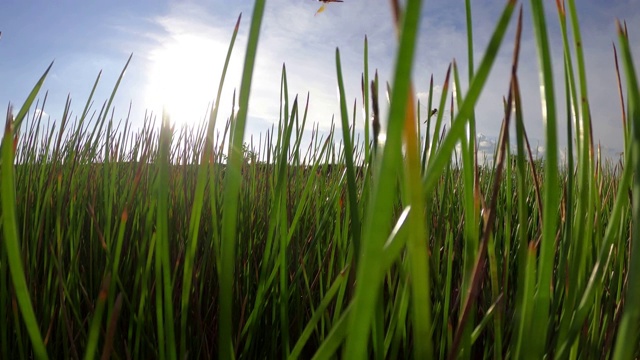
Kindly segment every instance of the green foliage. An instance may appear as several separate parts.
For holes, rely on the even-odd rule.
[[[520,12],[500,142],[491,162],[478,166],[475,139],[475,107],[500,49],[508,45],[505,35],[517,6],[514,0],[506,3],[476,70],[469,61],[469,87],[464,93],[455,60],[449,69],[436,113],[429,94],[426,130],[414,103],[411,75],[422,1],[408,0],[406,13],[395,7],[400,46],[389,91],[390,109],[384,142],[378,143],[378,77],[369,85],[368,41],[365,37],[362,89],[365,143],[354,135],[358,113],[348,111],[339,50],[335,52],[341,129],[323,133],[313,127],[307,150],[301,148],[309,103],[289,98],[286,67],[282,67],[278,129],[262,134],[257,144],[244,138],[250,89],[265,1],[255,1],[237,113],[232,113],[223,134],[216,133],[218,105],[240,21],[233,31],[214,106],[206,124],[175,129],[166,116],[158,130],[150,117],[134,132],[130,118],[118,126],[108,115],[124,69],[108,101],[93,122],[87,117],[99,76],[79,120],[70,126],[68,101],[58,127],[44,123],[39,115],[27,116],[49,70],[41,77],[15,119],[9,112],[0,151],[0,358],[94,358],[97,353],[118,358],[339,358],[606,358],[629,359],[639,357],[640,287],[640,232],[631,230],[640,220],[640,182],[634,174],[640,171],[640,90],[625,26],[618,29],[627,103],[623,108],[625,154],[617,164],[594,157],[584,61],[575,2],[570,0],[568,14],[559,0],[557,8],[563,39],[566,118],[570,144],[568,163],[559,163],[557,129],[562,123],[556,112],[548,30],[542,0],[530,1],[544,95],[547,157],[534,159],[528,141],[517,73],[522,17]],[[466,1],[469,60],[473,54],[471,2]],[[449,130],[441,122],[451,97]],[[373,139],[368,134],[370,115]]]

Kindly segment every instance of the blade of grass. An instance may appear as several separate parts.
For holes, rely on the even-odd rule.
[[[434,128],[434,135],[432,139],[431,145],[429,147],[429,162],[433,157],[438,147],[438,141],[440,138],[436,135],[441,133],[442,122],[444,115],[444,109],[446,105],[446,101],[448,93],[450,74],[452,65],[450,63],[447,69],[443,86],[442,87],[442,91],[437,114],[436,122]]]
[[[486,220],[482,238],[472,273],[472,277],[464,300],[463,311],[460,317],[458,328],[455,336],[452,350],[449,355],[449,359],[453,359],[457,357],[458,353],[461,349],[458,345],[462,342],[464,333],[466,331],[466,322],[471,312],[479,292],[482,281],[486,260],[485,250],[489,245],[493,236],[493,229],[495,222],[497,210],[499,193],[502,176],[509,127],[514,94],[514,85],[517,80],[517,69],[519,60],[520,42],[522,27],[522,6],[519,12],[511,71],[511,84],[507,102],[505,108],[505,113],[504,122],[501,130],[500,141],[498,148],[498,153],[490,207],[487,210]],[[501,345],[500,333],[496,333],[497,338],[496,342],[499,347],[493,357],[500,357]],[[471,348],[464,348],[467,354],[471,353]],[[498,295],[494,291],[494,301],[497,301]]]
[[[247,118],[251,84],[261,26],[266,0],[256,0],[254,7],[250,28],[242,76],[239,99],[239,111],[233,122],[233,129],[228,160],[224,182],[225,195],[223,205],[221,250],[220,279],[219,289],[220,293],[219,324],[218,328],[219,334],[218,346],[220,359],[235,359],[233,352],[233,288],[236,259],[235,253],[237,237],[238,197],[242,180],[240,171],[243,159],[242,146]]]
[[[554,253],[559,200],[561,196],[559,189],[557,152],[558,154],[555,97],[550,49],[544,12],[543,2],[539,0],[532,0],[531,2],[534,31],[537,45],[541,80],[541,95],[543,99],[543,120],[545,124],[546,155],[545,162],[545,182],[544,187],[542,239],[541,237],[537,281],[537,291],[535,296],[531,331],[537,334],[531,345],[531,355],[535,357],[541,357],[545,354],[546,344],[548,339],[549,317],[549,310],[552,298],[551,292],[554,263]]]
[[[85,360],[94,359],[96,354],[95,354],[98,344],[99,339],[98,338],[100,330],[100,326],[104,312],[111,280],[111,276],[107,274],[103,279],[102,283],[96,304],[94,313],[90,324],[88,338],[84,358]]]
[[[573,176],[568,176],[566,180],[566,198],[565,231],[563,245],[560,250],[558,268],[562,269],[566,268],[566,263],[572,264],[572,268],[569,272],[571,277],[567,284],[573,288],[566,292],[566,297],[562,304],[563,307],[569,310],[564,310],[560,320],[560,328],[558,336],[557,345],[562,344],[566,338],[566,332],[570,323],[570,317],[566,316],[573,311],[579,290],[578,278],[585,278],[584,274],[579,272],[579,265],[574,259],[566,260],[571,246],[574,242],[573,222],[576,218],[578,223],[582,224],[581,217],[574,214],[574,180]],[[566,26],[566,14],[563,3],[559,0],[556,0],[560,25],[562,33],[564,52],[564,76],[567,119],[567,143],[568,147],[567,156],[567,171],[573,173],[574,169],[573,146],[573,128],[572,124],[574,117],[574,110],[577,106],[576,92],[573,67]],[[577,252],[584,252],[581,246],[577,246],[577,251],[572,251],[572,255]],[[582,242],[583,237],[579,235],[575,238]],[[579,226],[578,233],[584,226]]]
[[[347,190],[349,201],[349,210],[351,222],[351,230],[352,236],[351,240],[354,246],[355,262],[354,267],[357,266],[357,260],[360,255],[360,236],[361,228],[358,201],[358,190],[356,186],[356,180],[355,167],[353,157],[353,149],[352,138],[349,132],[349,124],[344,86],[343,81],[339,49],[336,49],[336,66],[341,114],[343,139],[345,151],[344,150],[347,180]]]
[[[594,177],[594,160],[592,132],[587,85],[586,71],[583,50],[583,43],[578,21],[577,13],[574,0],[568,0],[569,12],[572,27],[578,75],[579,95],[575,87],[572,68],[570,68],[570,79],[573,88],[574,110],[578,116],[577,132],[578,152],[578,199],[575,218],[576,224],[576,245],[572,246],[568,259],[570,276],[568,282],[575,288],[570,288],[568,299],[568,307],[573,307],[575,300],[573,294],[580,292],[584,288],[587,277],[587,257],[593,252],[592,245],[593,241],[586,241],[594,231],[593,227],[595,222],[596,192]],[[578,94],[581,103],[575,102]],[[570,52],[565,47],[565,53],[569,56]]]
[[[161,276],[156,278],[156,283],[162,283],[161,287],[159,286],[157,292],[161,289],[163,298],[161,303],[157,303],[158,311],[164,312],[162,318],[157,320],[159,324],[163,323],[164,327],[165,354],[166,358],[175,359],[177,356],[174,331],[175,331],[173,308],[173,290],[170,257],[169,224],[169,198],[170,156],[171,146],[173,135],[173,129],[170,124],[168,115],[165,111],[163,114],[163,121],[160,133],[157,186],[156,193],[157,193],[156,252],[156,266],[160,267],[159,271],[156,269],[156,274]],[[159,331],[159,337],[162,338],[162,331]]]
[[[123,297],[121,292],[117,297],[115,302],[114,309],[112,316],[109,320],[109,324],[107,330],[105,339],[105,343],[101,357],[101,360],[106,360],[110,359],[113,349],[113,344],[115,336],[116,330],[117,325],[121,310],[122,307]]]
[[[401,159],[401,138],[408,95],[410,88],[410,77],[418,25],[420,16],[421,0],[409,0],[407,4],[402,29],[394,76],[394,90],[391,97],[387,135],[384,150],[379,168],[374,180],[370,206],[367,210],[363,238],[368,240],[361,244],[362,248],[356,274],[358,284],[351,304],[353,311],[349,318],[349,330],[344,357],[352,359],[364,359],[367,355],[367,345],[370,332],[372,317],[379,294],[383,274],[376,268],[382,257],[382,247],[389,228],[389,222],[392,210],[393,196],[396,180],[395,176]]]
[[[317,326],[318,322],[325,313],[326,308],[328,307],[342,285],[348,274],[348,268],[345,268],[338,276],[326,293],[319,305],[314,310],[314,312],[311,318],[307,323],[294,347],[288,357],[288,359],[295,359],[299,358],[302,351],[308,340]]]
[[[39,359],[48,359],[47,353],[33,308],[22,262],[21,245],[18,231],[15,199],[16,195],[14,180],[14,132],[18,131],[19,127],[27,113],[53,64],[53,62],[39,80],[30,93],[14,120],[9,112],[8,114],[0,151],[0,190],[1,198],[0,202],[2,218],[2,225],[4,237],[3,241],[8,260],[8,264],[17,302],[31,342],[35,356]]]
[[[365,163],[370,163],[370,153],[371,149],[370,140],[370,132],[369,125],[370,121],[369,104],[369,62],[368,39],[365,34],[364,45],[364,67],[362,87],[363,96],[364,120],[365,161]]]
[[[632,225],[636,230],[632,232],[631,247],[628,269],[628,281],[627,292],[625,296],[625,304],[618,331],[613,358],[617,360],[633,358],[638,350],[638,340],[640,336],[640,330],[637,325],[640,321],[640,308],[634,305],[640,303],[640,288],[636,285],[640,283],[640,231],[636,231],[640,223],[640,177],[635,176],[633,183],[632,208],[633,212]],[[628,117],[632,131],[631,148],[632,162],[626,166],[633,167],[635,175],[640,174],[640,88],[628,39],[628,35],[618,21],[617,25],[622,59],[625,71],[628,94],[628,106],[629,110]]]
[[[441,173],[438,169],[444,169],[449,161],[456,144],[466,135],[467,122],[472,113],[476,103],[485,84],[507,29],[513,12],[515,7],[516,0],[510,0],[505,6],[487,47],[485,54],[477,70],[456,116],[452,123],[451,128],[440,145],[439,151],[435,154],[435,158],[430,162],[424,177],[424,186],[423,190],[425,194],[430,194],[437,184],[438,178]]]
[[[27,97],[23,105],[15,116],[13,127],[13,130],[16,131],[21,127],[22,122],[25,118],[32,104],[40,90],[46,78],[54,63],[52,61],[31,91]]]
[[[189,300],[192,291],[193,269],[197,249],[202,211],[204,203],[204,195],[209,167],[213,167],[213,137],[222,90],[235,40],[240,26],[241,14],[239,14],[230,42],[218,87],[218,91],[209,117],[205,147],[202,156],[199,169],[194,198],[195,200],[192,207],[189,228],[189,239],[188,248],[185,256],[183,274],[183,284],[181,308],[181,324],[180,351],[179,358],[184,360],[187,350],[187,328]],[[211,179],[210,186],[213,187],[213,179]]]
[[[411,315],[413,330],[414,349],[416,358],[433,358],[432,330],[431,285],[428,252],[423,250],[428,248],[429,229],[424,219],[429,217],[429,213],[425,208],[425,204],[422,192],[419,140],[416,128],[415,102],[413,85],[410,80],[405,105],[404,121],[405,165],[405,185],[408,192],[409,204],[415,211],[409,213],[409,226],[410,230],[407,245],[409,268],[409,277],[411,284]],[[394,16],[397,29],[400,29],[400,22],[401,14],[399,2],[395,0],[393,4]],[[446,98],[449,74],[448,70],[443,91],[443,98]],[[421,4],[416,4],[416,8],[411,9],[407,8],[407,11],[420,11]],[[403,37],[407,35],[405,27],[402,34]],[[404,17],[409,16],[405,12]],[[413,25],[417,27],[417,22]]]

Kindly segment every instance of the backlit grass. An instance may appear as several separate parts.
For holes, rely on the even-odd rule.
[[[575,0],[556,3],[564,50],[564,77],[553,78],[545,2],[531,0],[531,14],[523,14],[516,1],[507,1],[477,67],[468,67],[469,87],[462,90],[457,63],[450,64],[440,99],[429,97],[426,116],[416,107],[411,76],[422,5],[420,0],[407,0],[404,10],[394,1],[389,21],[395,21],[399,44],[392,81],[385,85],[369,70],[368,39],[364,40],[361,102],[366,104],[362,114],[348,108],[339,48],[334,55],[341,114],[328,132],[307,121],[310,97],[289,94],[286,67],[281,68],[279,123],[269,132],[246,136],[251,83],[265,1],[257,0],[250,27],[237,113],[219,115],[218,105],[240,22],[230,32],[230,44],[214,105],[206,123],[175,129],[168,116],[142,118],[140,130],[131,130],[138,119],[113,120],[110,107],[131,58],[127,61],[110,97],[93,117],[90,105],[99,77],[80,117],[70,118],[69,103],[55,125],[42,119],[35,99],[48,73],[48,68],[15,116],[9,108],[0,154],[0,358],[241,358],[543,358],[603,358],[630,359],[640,357],[640,232],[632,231],[640,216],[640,180],[633,175],[640,170],[640,93],[625,24],[619,24],[615,52],[623,116],[624,156],[618,161],[601,159],[593,143],[582,41]],[[546,155],[543,159],[534,158],[527,138],[518,77],[522,16],[532,16],[544,99]],[[475,106],[492,71],[509,71],[510,81],[505,83],[504,118],[496,151],[487,162],[478,162]],[[513,49],[511,69],[493,69],[499,49]],[[567,126],[568,161],[560,162],[557,129]],[[469,64],[473,64],[473,16],[466,0]],[[389,99],[389,116],[382,120],[378,104]],[[506,38],[508,26],[517,23],[516,39]],[[355,133],[364,114],[364,140]],[[568,113],[559,114],[556,101],[565,102]],[[227,124],[222,132],[215,131],[218,123]],[[443,115],[448,112],[452,121],[445,125]]]

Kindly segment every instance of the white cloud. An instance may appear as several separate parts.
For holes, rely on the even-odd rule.
[[[46,120],[50,115],[42,109],[38,108],[39,109],[35,109],[34,113],[34,117],[37,118],[41,117],[41,118]]]
[[[268,2],[263,21],[251,95],[249,131],[259,131],[278,121],[280,83],[282,64],[286,63],[290,100],[298,93],[302,102],[310,91],[309,124],[319,123],[321,130],[329,128],[333,116],[339,121],[339,105],[336,93],[335,48],[340,48],[349,115],[355,98],[358,111],[362,108],[360,82],[363,69],[363,39],[366,33],[369,40],[370,80],[376,68],[380,70],[380,95],[382,114],[386,113],[385,84],[391,78],[396,47],[395,33],[387,3],[355,2],[329,4],[325,12],[314,16],[319,4],[311,1],[297,2],[275,0]],[[590,94],[595,142],[601,140],[603,145],[615,148],[621,143],[621,129],[611,45],[616,36],[613,20],[616,16],[625,16],[630,25],[640,23],[640,10],[628,0],[609,7],[592,1],[579,4]],[[203,74],[213,89],[208,97],[212,98],[235,19],[228,15],[235,9],[245,11],[222,101],[221,119],[228,117],[233,88],[238,89],[250,19],[250,2],[243,1],[233,5],[225,4],[223,16],[203,5],[172,5],[168,14],[153,20],[163,31],[147,36],[158,47],[181,37],[196,34],[207,39],[211,45],[211,74]],[[415,56],[414,81],[418,99],[426,106],[430,75],[434,76],[434,108],[438,103],[447,66],[455,58],[458,66],[463,95],[468,88],[466,35],[463,4],[444,1],[433,1],[426,4]],[[516,19],[515,15],[476,108],[477,130],[497,138],[504,114],[502,100],[508,89]],[[526,128],[530,139],[544,139],[536,48],[528,9],[525,5],[524,28],[518,76],[521,87]],[[555,6],[551,4],[546,7],[555,73],[558,126],[558,135],[561,147],[566,146],[562,50]],[[474,46],[474,62],[477,69],[504,3],[492,3],[473,6]],[[632,49],[640,49],[640,42],[631,27]],[[153,50],[142,56],[147,62],[152,56]],[[358,128],[362,127],[362,116],[358,114]],[[544,154],[544,141],[537,151]]]

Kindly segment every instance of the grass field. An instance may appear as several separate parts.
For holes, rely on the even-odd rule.
[[[468,90],[459,93],[461,72],[453,62],[439,100],[429,98],[427,108],[439,111],[420,115],[410,79],[422,0],[407,0],[404,9],[393,5],[399,43],[392,84],[383,84],[368,68],[368,42],[364,41],[363,66],[364,139],[358,140],[354,129],[362,116],[347,107],[338,48],[335,65],[341,113],[328,135],[307,122],[308,100],[288,94],[286,68],[282,67],[279,122],[274,130],[247,141],[245,134],[250,89],[265,0],[255,0],[241,85],[234,113],[218,116],[218,102],[239,26],[233,30],[216,100],[206,123],[174,130],[168,117],[145,119],[140,130],[132,131],[133,118],[114,123],[110,109],[122,75],[102,108],[94,114],[91,94],[81,115],[72,120],[66,111],[55,125],[43,122],[36,99],[50,69],[45,72],[22,107],[8,113],[0,154],[0,358],[108,358],[127,359],[224,358],[466,359],[485,358],[631,359],[640,357],[640,231],[633,231],[640,213],[640,129],[640,92],[625,24],[619,24],[615,51],[621,103],[610,105],[623,111],[624,153],[619,162],[601,159],[592,139],[588,91],[575,0],[556,2],[565,55],[563,79],[553,77],[545,14],[542,0],[530,1],[543,93],[546,156],[534,159],[527,140],[517,72],[521,25],[514,40],[504,37],[509,24],[523,22],[517,1],[508,1],[482,57],[470,70]],[[475,106],[491,71],[509,71],[512,80],[505,87],[505,115],[496,151],[484,165],[477,164]],[[514,48],[512,69],[491,69],[500,48]],[[564,164],[559,158],[557,130],[567,128],[568,155]],[[466,0],[469,44],[473,43],[470,0]],[[378,104],[389,99],[389,117],[382,120]],[[314,128],[308,147],[303,147],[303,129]],[[567,103],[568,114],[557,114],[556,99]],[[554,94],[554,83],[560,82],[566,93]],[[226,123],[225,132],[215,132],[217,122]],[[447,124],[442,120],[446,112],[453,119]]]

